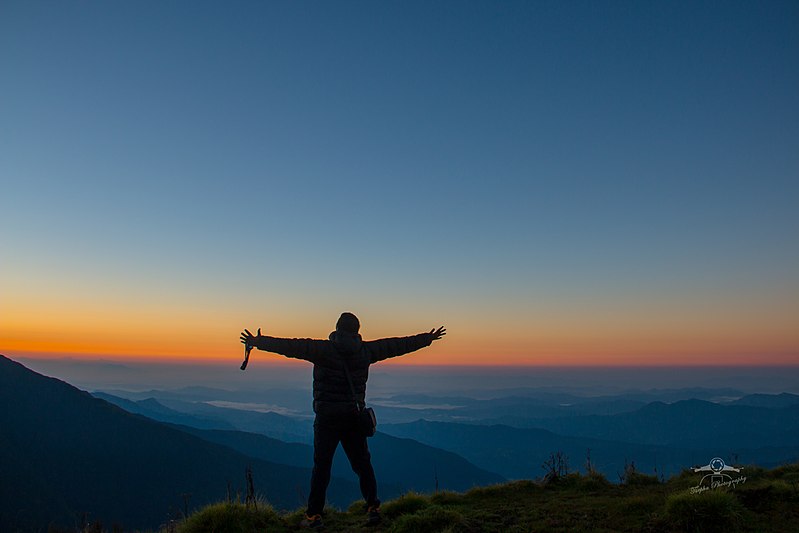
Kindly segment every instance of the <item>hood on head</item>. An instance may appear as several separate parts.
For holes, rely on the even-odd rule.
[[[357,334],[360,328],[360,324],[359,320],[355,314],[349,312],[345,312],[341,314],[341,315],[336,324],[336,330],[346,332],[346,333]]]
[[[329,334],[329,339],[335,346],[338,351],[345,354],[353,354],[359,351],[361,347],[362,341],[360,334],[354,334],[341,331],[334,331]]]

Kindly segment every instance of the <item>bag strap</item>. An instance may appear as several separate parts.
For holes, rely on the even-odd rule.
[[[346,362],[339,352],[341,360],[354,402],[358,411],[362,411],[365,406],[361,406],[356,394],[351,376]]]

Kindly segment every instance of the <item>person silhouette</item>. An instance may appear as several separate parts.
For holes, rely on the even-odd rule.
[[[322,517],[334,454],[340,442],[353,470],[358,475],[360,488],[367,507],[367,525],[375,525],[381,521],[376,480],[367,443],[367,435],[360,423],[360,412],[365,406],[366,385],[370,365],[389,358],[401,356],[428,346],[446,334],[445,327],[410,336],[364,341],[359,334],[360,322],[353,313],[343,312],[337,322],[335,331],[329,334],[328,340],[280,338],[262,335],[259,328],[256,336],[246,329],[239,336],[247,352],[253,348],[311,362],[313,366],[314,462],[305,520],[300,523],[304,528],[319,529],[323,527]]]

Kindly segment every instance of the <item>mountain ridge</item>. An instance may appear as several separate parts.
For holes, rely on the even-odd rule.
[[[228,486],[243,487],[245,469],[252,468],[256,488],[279,508],[294,508],[304,503],[290,487],[306,487],[311,470],[252,458],[222,446],[131,413],[57,379],[40,375],[4,356],[0,356],[0,402],[11,407],[0,411],[0,438],[3,444],[0,448],[0,531],[45,529],[52,524],[70,527],[86,512],[108,524],[121,523],[126,527],[151,528],[164,521],[183,507],[183,494],[191,494],[192,506],[220,500]],[[339,505],[346,505],[360,496],[356,484],[336,478],[331,481],[331,498]],[[147,495],[142,498],[130,499],[135,494]]]

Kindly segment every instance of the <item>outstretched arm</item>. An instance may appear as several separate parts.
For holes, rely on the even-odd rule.
[[[241,333],[240,338],[241,342],[246,346],[258,348],[260,350],[276,353],[287,357],[301,359],[314,363],[322,352],[325,341],[310,339],[294,339],[280,338],[261,335],[259,327],[258,335],[253,335],[250,331],[246,329]]]
[[[441,339],[447,332],[443,326],[437,329],[433,329],[428,333],[422,333],[414,336],[390,338],[381,339],[367,342],[366,345],[369,347],[371,363],[375,363],[388,358],[404,355],[430,345],[433,341]]]

